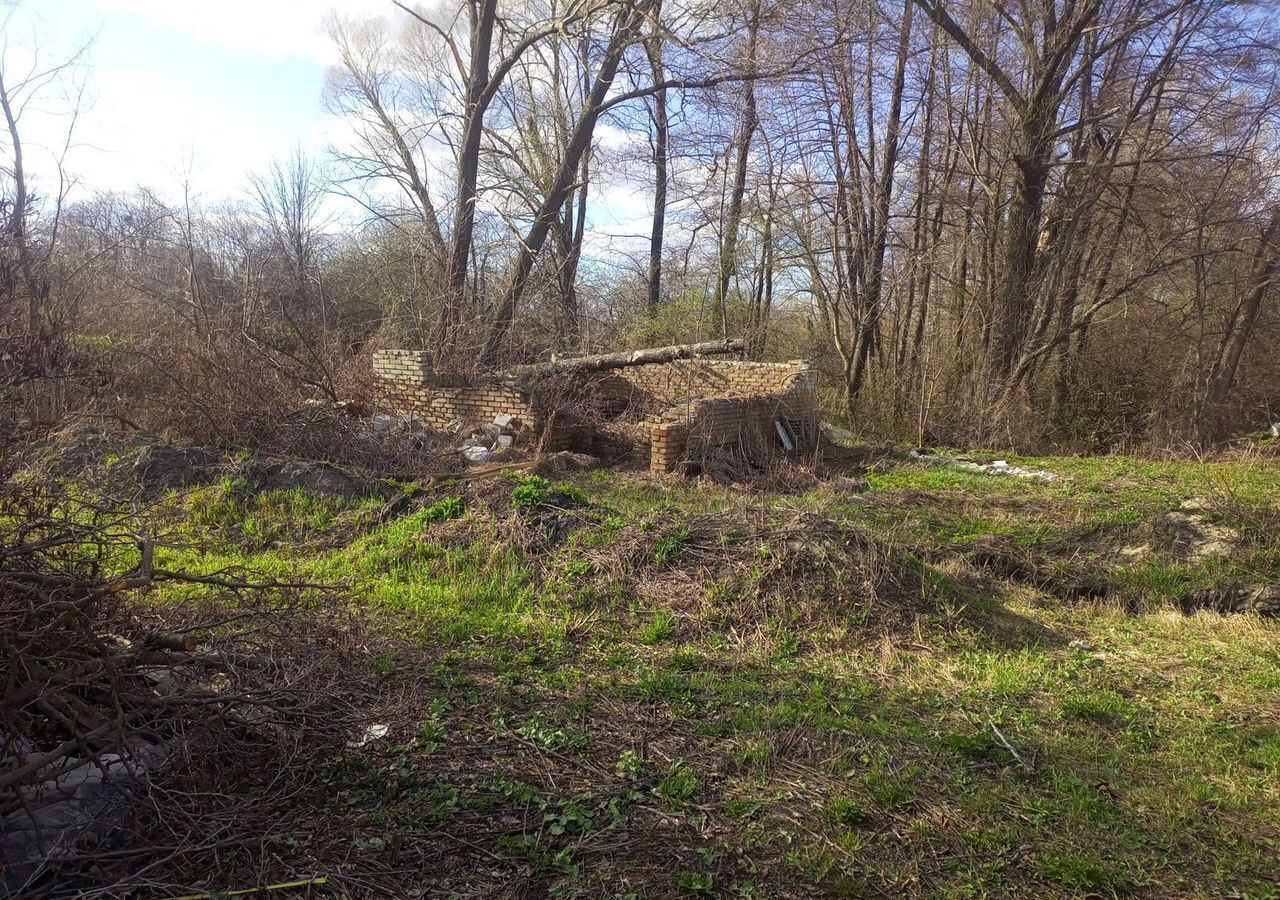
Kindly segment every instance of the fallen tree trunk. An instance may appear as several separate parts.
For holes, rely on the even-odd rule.
[[[554,375],[591,373],[645,364],[670,362],[702,356],[745,352],[745,343],[739,339],[670,346],[577,357],[515,367],[503,374],[505,379],[518,382],[525,382]]]

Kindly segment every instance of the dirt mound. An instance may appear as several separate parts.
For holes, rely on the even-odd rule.
[[[213,484],[227,478],[240,480],[250,492],[295,489],[302,489],[320,496],[355,500],[373,496],[387,498],[397,490],[382,480],[358,474],[326,462],[280,457],[253,455],[230,457],[218,448],[151,443],[138,448],[109,467],[108,480],[114,493],[134,493],[152,500],[171,490]]]
[[[687,628],[724,630],[794,629],[798,641],[807,625],[857,629],[866,626],[895,628],[913,622],[922,593],[918,568],[899,553],[858,529],[807,511],[763,520],[747,511],[728,512],[622,529],[611,543],[586,555],[605,582],[628,584],[630,592],[650,607],[675,611]]]
[[[755,632],[773,627],[800,630],[809,625],[894,628],[914,621],[922,595],[919,563],[863,530],[813,511],[736,509],[710,514],[658,509],[643,515],[592,502],[587,493],[571,483],[555,482],[532,473],[512,473],[507,476],[467,484],[465,495],[468,512],[496,526],[503,541],[521,550],[544,584],[563,587],[567,583],[580,604],[592,607],[618,599],[637,600],[650,611],[661,610],[682,620],[689,631],[740,629]]]

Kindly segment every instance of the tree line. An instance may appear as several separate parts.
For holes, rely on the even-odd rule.
[[[741,336],[754,357],[818,359],[829,414],[878,439],[1083,449],[1206,446],[1268,423],[1278,411],[1274,275],[1280,263],[1276,44],[1272,5],[1236,0],[729,0],[467,0],[436,9],[394,1],[381,18],[328,21],[335,54],[323,101],[340,126],[326,154],[298,154],[246,179],[246,197],[218,204],[138,190],[64,202],[57,191],[37,191],[23,165],[20,109],[48,79],[4,70],[0,98],[8,136],[0,236],[0,277],[7,341],[56,331],[74,352],[95,358],[96,396],[192,398],[241,378],[240,399],[262,403],[266,383],[285,407],[309,399],[346,400],[366,389],[364,365],[373,346],[424,347],[442,370],[477,373],[566,351]],[[625,194],[641,195],[650,214],[641,232],[608,248],[592,217]]]

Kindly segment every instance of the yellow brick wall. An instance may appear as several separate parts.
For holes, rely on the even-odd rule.
[[[650,468],[655,471],[670,471],[696,443],[697,448],[726,445],[763,436],[770,447],[777,442],[774,419],[787,419],[800,425],[795,434],[805,451],[816,436],[816,372],[807,362],[763,363],[732,360],[693,360],[622,368],[596,378],[597,386],[620,396],[629,393],[666,410],[645,423],[650,447]],[[547,449],[562,449],[569,435],[554,429],[543,435],[545,423],[527,393],[502,384],[445,385],[432,372],[429,352],[391,350],[376,352],[373,363],[378,404],[401,414],[415,413],[429,427],[444,428],[458,421],[468,425],[487,424],[500,414],[513,415],[528,433],[539,435]]]

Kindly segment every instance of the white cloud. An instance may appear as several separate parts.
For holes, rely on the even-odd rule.
[[[227,111],[138,73],[118,72],[103,73],[95,89],[98,98],[79,125],[83,142],[70,162],[88,187],[126,189],[142,184],[169,193],[188,175],[195,189],[228,196],[244,185],[247,172],[264,167],[272,156],[290,146],[289,134],[262,133],[249,121],[228,116]]]
[[[249,173],[263,173],[273,158],[284,157],[297,147],[320,158],[329,146],[342,146],[352,138],[352,124],[321,110],[323,66],[331,62],[331,47],[322,25],[330,10],[349,16],[405,16],[386,0],[343,0],[329,3],[303,0],[44,0],[30,19],[39,24],[14,33],[11,53],[38,39],[53,56],[98,31],[87,72],[88,98],[76,127],[76,143],[66,162],[80,183],[74,197],[102,189],[128,190],[143,185],[177,200],[184,178],[204,199],[245,198]],[[595,145],[604,154],[590,196],[587,253],[598,259],[629,255],[646,245],[651,219],[652,190],[647,172],[630,173],[623,161],[643,137],[606,121],[596,129]],[[47,195],[54,190],[54,157],[65,139],[68,107],[54,92],[23,123],[37,184]],[[443,146],[432,146],[428,162],[437,203],[447,206],[452,174],[451,156]],[[484,197],[491,209],[497,195]],[[354,205],[338,205],[351,213]]]
[[[134,14],[143,18],[150,24],[193,37],[204,43],[271,58],[300,57],[323,63],[333,62],[333,47],[324,32],[324,22],[331,12],[345,16],[404,15],[387,0],[343,0],[327,3],[310,0],[215,0],[211,2],[196,0],[88,0],[102,16]]]
[[[330,9],[349,16],[391,13],[403,16],[388,0],[346,0],[330,3],[299,0],[44,0],[18,6],[4,24],[5,72],[24,71],[36,47],[45,63],[65,59],[93,36],[86,64],[43,90],[22,121],[22,133],[36,187],[47,195],[55,190],[56,165],[76,103],[67,95],[77,79],[87,84],[66,165],[81,186],[72,196],[98,189],[128,189],[142,184],[172,195],[185,176],[208,198],[241,197],[250,172],[262,172],[271,160],[300,147],[319,156],[333,131],[319,109],[325,65],[332,61],[331,43],[322,28]]]

